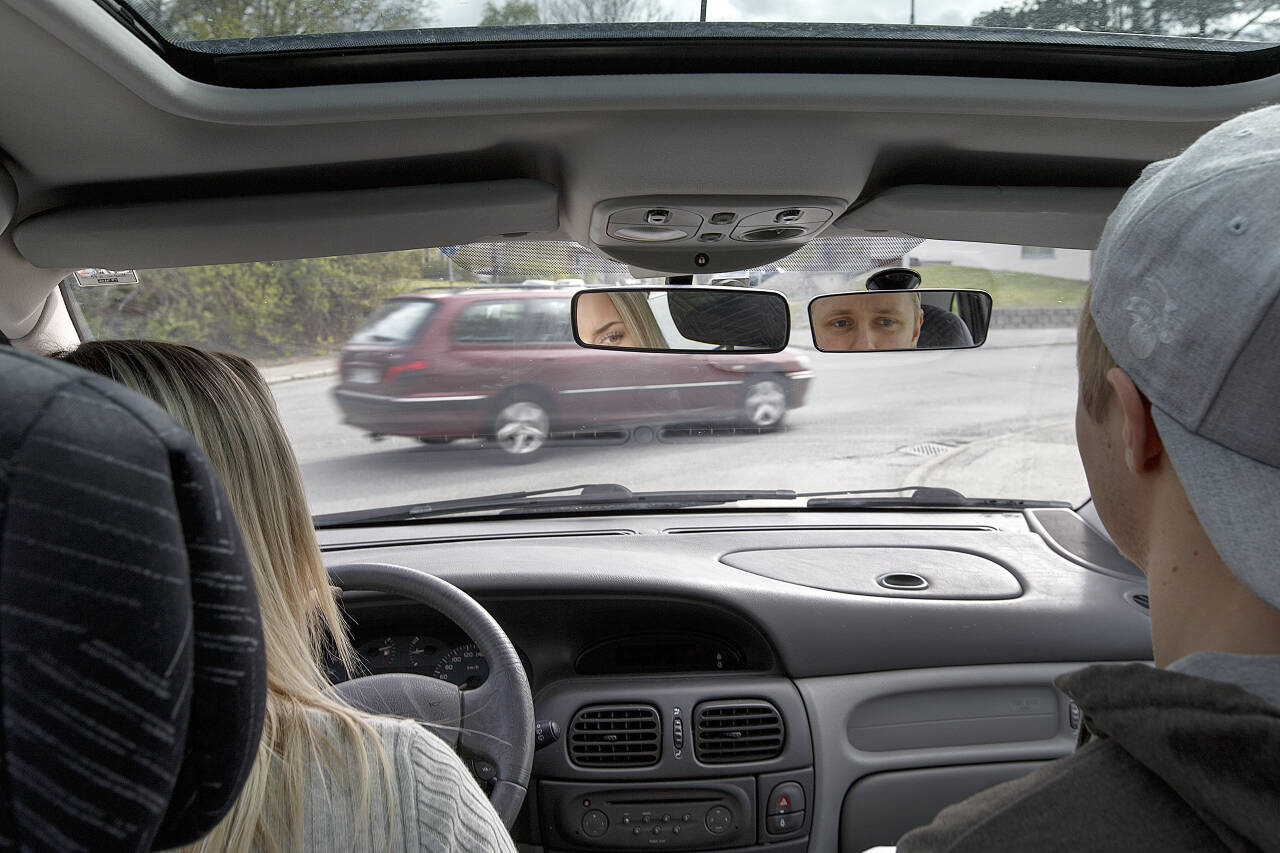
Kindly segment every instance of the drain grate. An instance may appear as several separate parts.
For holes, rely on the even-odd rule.
[[[955,446],[936,442],[924,442],[904,447],[898,449],[898,452],[914,456],[927,457],[940,455],[952,449]]]

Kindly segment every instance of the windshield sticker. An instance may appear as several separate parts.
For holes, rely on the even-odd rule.
[[[139,284],[139,278],[136,270],[114,270],[90,268],[75,271],[76,283],[81,287],[90,287],[119,284]]]

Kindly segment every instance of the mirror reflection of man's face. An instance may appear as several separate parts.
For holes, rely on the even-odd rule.
[[[836,351],[905,349],[914,348],[920,334],[923,314],[918,305],[916,295],[908,292],[869,291],[819,298],[812,305],[810,318],[818,350]]]
[[[583,293],[578,296],[576,311],[576,323],[580,338],[584,343],[602,346],[635,348],[637,344],[631,332],[607,293]]]

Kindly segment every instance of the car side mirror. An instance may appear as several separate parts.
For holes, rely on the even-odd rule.
[[[970,348],[980,346],[985,342],[991,318],[992,299],[987,292],[974,290],[909,289],[841,292],[819,296],[809,301],[808,314],[815,349],[825,352],[888,350],[925,350]]]
[[[572,311],[574,338],[580,345],[591,348],[657,352],[714,354],[718,352],[779,352],[787,346],[790,330],[790,305],[782,294],[771,291],[695,286],[640,287],[581,290],[573,296]]]

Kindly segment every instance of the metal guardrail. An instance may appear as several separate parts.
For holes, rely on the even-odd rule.
[[[1049,306],[1047,307],[1016,307],[996,308],[992,309],[991,329],[1042,328],[1073,328],[1077,323],[1080,308],[1075,306]]]

